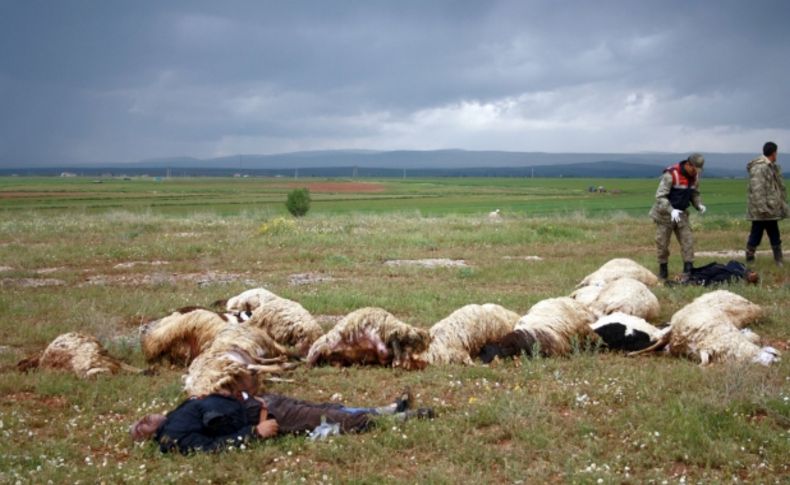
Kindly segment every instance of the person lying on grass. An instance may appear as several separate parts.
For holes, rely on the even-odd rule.
[[[131,426],[130,433],[135,442],[154,438],[163,453],[176,451],[186,454],[193,452],[216,452],[232,446],[237,447],[249,441],[274,437],[280,434],[297,434],[320,430],[323,423],[331,423],[336,431],[342,433],[367,431],[374,424],[373,417],[383,415],[393,415],[398,419],[407,419],[411,417],[432,418],[434,414],[431,408],[410,409],[412,399],[407,389],[393,403],[379,407],[347,407],[337,403],[311,403],[280,395],[266,393],[254,395],[257,387],[254,376],[247,374],[240,376],[225,387],[208,396],[190,398],[166,415],[158,414],[147,415]]]

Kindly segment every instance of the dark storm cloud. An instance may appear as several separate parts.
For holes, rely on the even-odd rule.
[[[392,2],[244,2],[7,1],[0,3],[0,163],[71,161],[118,161],[172,155],[211,156],[228,154],[330,148],[449,148],[568,151],[688,150],[754,151],[766,136],[785,140],[790,130],[790,116],[781,104],[788,94],[786,55],[790,42],[784,23],[790,16],[790,4],[780,1],[734,2]]]

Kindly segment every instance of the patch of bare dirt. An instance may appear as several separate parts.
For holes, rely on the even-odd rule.
[[[7,266],[0,266],[0,272],[4,272],[13,271],[14,269],[13,267]]]
[[[60,286],[66,284],[63,280],[48,278],[2,278],[0,281],[0,287],[30,287],[34,288],[38,287],[55,286]]]
[[[59,267],[54,267],[50,268],[42,268],[34,270],[34,273],[39,274],[49,274],[57,272],[62,270],[65,268]]]
[[[277,185],[275,187],[296,188],[301,188],[306,187],[312,192],[357,193],[377,193],[385,191],[384,184],[364,182],[314,182],[306,183],[292,182],[287,184]]]
[[[429,259],[407,260],[387,260],[384,264],[391,267],[410,266],[417,266],[431,269],[441,267],[468,267],[467,263],[463,260],[454,260],[446,258],[433,258]]]
[[[201,287],[213,284],[227,284],[239,282],[249,286],[256,286],[256,281],[248,278],[241,274],[208,271],[203,273],[187,273],[183,274],[173,273],[138,274],[122,275],[92,275],[87,277],[86,281],[77,286],[106,285],[129,286],[169,285],[185,282],[189,282],[194,283]]]
[[[502,259],[509,260],[514,260],[535,261],[542,261],[545,259],[541,257],[534,255],[529,255],[525,256],[503,256]]]
[[[720,250],[718,251],[695,251],[695,256],[710,257],[735,258],[744,257],[744,250]],[[773,255],[772,251],[768,250],[755,251],[757,255]],[[790,256],[790,249],[782,252],[786,256]]]
[[[333,277],[319,273],[299,273],[290,275],[288,279],[290,285],[295,286],[314,284],[328,282],[336,280]]]
[[[127,269],[132,268],[139,265],[160,266],[170,264],[166,261],[161,261],[156,260],[152,261],[134,261],[116,264],[113,268],[116,269]]]

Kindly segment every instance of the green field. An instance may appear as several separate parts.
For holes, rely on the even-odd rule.
[[[409,384],[421,406],[434,406],[439,416],[434,421],[384,422],[370,433],[314,442],[287,436],[214,456],[161,456],[153,445],[134,446],[125,430],[143,413],[167,411],[181,401],[181,368],[159,368],[154,376],[122,375],[86,381],[50,371],[18,374],[14,364],[64,332],[77,330],[96,335],[115,356],[145,368],[136,333],[140,323],[186,305],[204,305],[259,285],[299,302],[329,328],[337,318],[363,306],[381,306],[408,323],[426,328],[465,304],[493,302],[523,314],[539,300],[570,294],[581,279],[612,257],[628,257],[655,270],[653,224],[647,217],[657,180],[523,179],[329,180],[246,179],[74,179],[9,177],[0,179],[0,428],[3,438],[0,483],[128,482],[439,483],[480,482],[541,483],[788,483],[790,447],[790,266],[775,268],[768,254],[758,254],[759,285],[734,284],[727,288],[765,307],[766,317],[752,329],[785,354],[782,362],[770,368],[721,365],[703,369],[689,361],[658,356],[635,358],[599,352],[579,352],[568,358],[508,361],[492,366],[446,366],[415,372],[376,368],[299,368],[290,375],[296,382],[271,384],[269,389],[309,400],[327,400],[336,393],[353,406],[386,402]],[[692,217],[698,251],[742,250],[747,233],[744,180],[703,180],[702,191],[708,214]],[[288,184],[336,184],[340,182],[375,184],[375,192],[313,190],[313,209],[303,219],[282,223]],[[706,288],[661,286],[653,289],[662,306],[659,326]],[[462,258],[468,267],[427,269],[385,266],[387,259]],[[670,273],[680,271],[679,247],[673,242]],[[312,284],[293,284],[295,274],[316,276]],[[487,221],[487,212],[502,209],[503,222]],[[608,193],[588,193],[590,185],[607,187]],[[790,224],[783,220],[781,230],[788,235]],[[717,259],[699,256],[698,265]]]
[[[0,210],[67,210],[98,211],[116,209],[170,213],[188,213],[206,211],[227,215],[253,210],[263,210],[274,214],[285,213],[283,202],[289,184],[295,186],[329,183],[352,183],[375,184],[381,187],[381,192],[361,193],[334,191],[313,191],[313,213],[384,212],[418,212],[423,215],[464,214],[488,211],[498,208],[509,213],[542,215],[559,212],[580,212],[593,216],[619,211],[632,215],[640,215],[649,209],[657,184],[655,180],[639,179],[534,179],[448,178],[391,180],[350,180],[251,178],[175,178],[160,180],[141,178],[126,180],[115,178],[28,178],[6,177],[0,180]],[[707,205],[721,215],[741,216],[745,211],[745,182],[741,180],[710,179],[703,182],[704,198]],[[607,188],[609,192],[603,194],[587,192],[590,186]]]

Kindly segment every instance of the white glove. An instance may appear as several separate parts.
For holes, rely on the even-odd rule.
[[[700,204],[699,209],[699,211],[698,211],[700,215],[704,214],[706,211],[706,207],[707,206]]]
[[[680,219],[682,212],[681,210],[675,209],[673,208],[671,212],[671,221],[676,223],[680,221]]]

